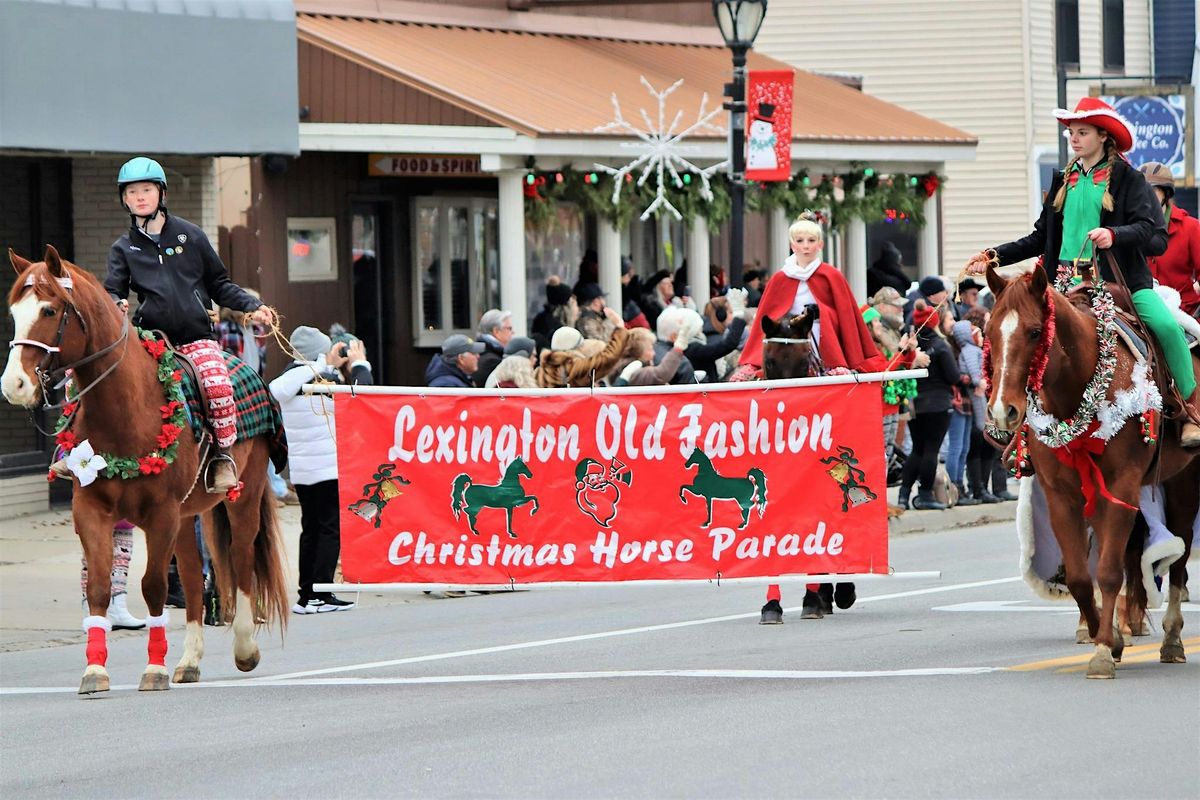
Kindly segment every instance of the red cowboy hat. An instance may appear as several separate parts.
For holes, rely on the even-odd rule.
[[[1134,142],[1133,127],[1107,103],[1095,97],[1083,97],[1077,104],[1074,111],[1068,111],[1064,109],[1056,109],[1054,115],[1065,127],[1074,122],[1084,122],[1103,130],[1113,137],[1119,151],[1123,153],[1132,149]]]

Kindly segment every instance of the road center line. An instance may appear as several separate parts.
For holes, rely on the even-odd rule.
[[[757,617],[759,612],[753,612],[600,632],[433,654],[288,673],[280,675],[248,678],[245,682],[261,683],[397,666],[542,647],[599,639],[676,629]],[[1006,578],[955,584],[860,598],[856,603],[863,604],[1017,582],[1022,580],[1019,576]],[[800,612],[799,607],[785,609],[789,612]]]

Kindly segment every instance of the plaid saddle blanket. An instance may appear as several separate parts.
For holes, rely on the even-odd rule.
[[[236,356],[226,353],[225,359],[233,386],[236,403],[237,437],[238,441],[247,441],[261,435],[268,435],[271,440],[271,457],[277,468],[282,470],[287,458],[287,448],[281,412],[278,404],[260,375]],[[203,407],[200,393],[189,372],[186,368],[183,372],[182,388],[188,408],[188,416],[195,437],[200,438],[206,411]]]

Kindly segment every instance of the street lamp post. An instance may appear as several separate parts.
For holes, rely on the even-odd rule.
[[[731,196],[729,286],[740,287],[742,283],[743,253],[745,170],[746,57],[754,42],[766,13],[767,0],[712,0],[714,15],[724,40],[733,57],[733,81],[725,85],[725,96],[730,99],[723,106],[730,111],[731,179]]]

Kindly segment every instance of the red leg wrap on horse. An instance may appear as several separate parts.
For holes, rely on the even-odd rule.
[[[149,664],[154,665],[165,666],[165,661],[168,649],[168,645],[166,637],[165,628],[161,627],[154,627],[149,629],[148,660]]]
[[[810,583],[811,584],[806,584],[806,589],[809,591],[816,592],[820,589],[820,584]]]
[[[108,652],[106,644],[106,632],[104,628],[100,627],[88,628],[88,641],[86,649],[87,664],[90,665],[106,666]]]
[[[768,585],[767,594],[767,601],[769,602],[773,600],[777,602],[781,600],[781,596],[780,585],[776,584]]]

